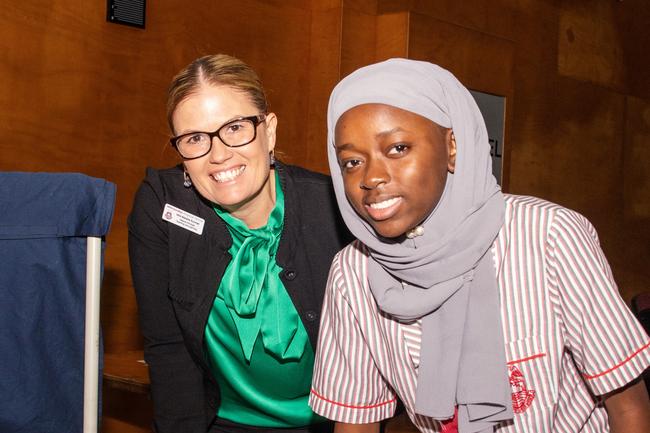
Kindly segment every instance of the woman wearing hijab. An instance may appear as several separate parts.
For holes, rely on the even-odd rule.
[[[179,166],[163,170],[149,169],[136,195],[129,221],[129,252],[153,400],[155,432],[164,433],[327,431],[332,427],[309,409],[308,400],[322,298],[332,257],[344,246],[348,236],[337,212],[330,180],[325,176],[273,160],[276,135],[277,116],[268,110],[266,98],[257,74],[240,60],[226,55],[212,55],[196,59],[173,79],[168,95],[167,110],[173,145],[183,161]]]
[[[339,252],[332,265],[324,302],[310,403],[315,412],[338,422],[335,432],[377,432],[378,422],[393,415],[399,397],[416,427],[422,432],[563,432],[650,431],[650,407],[647,394],[638,378],[650,363],[650,340],[621,300],[592,225],[580,214],[537,198],[502,194],[491,172],[488,138],[484,123],[472,96],[452,74],[436,65],[418,61],[394,59],[359,69],[338,84],[331,95],[328,112],[328,157],[337,199],[345,223],[358,240]]]

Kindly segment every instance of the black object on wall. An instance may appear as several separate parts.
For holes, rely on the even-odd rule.
[[[145,20],[146,0],[107,0],[107,21],[115,23],[127,25],[144,29],[145,27]]]

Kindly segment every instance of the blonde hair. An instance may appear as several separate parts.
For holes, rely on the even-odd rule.
[[[172,118],[175,110],[180,103],[199,89],[202,85],[227,86],[244,93],[249,97],[260,113],[266,114],[268,110],[268,105],[265,93],[258,75],[249,65],[234,57],[222,54],[204,56],[195,60],[177,74],[173,79],[168,89],[167,104],[167,119],[170,129],[174,133]]]

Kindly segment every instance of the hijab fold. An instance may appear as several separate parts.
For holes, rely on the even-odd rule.
[[[492,431],[494,424],[513,417],[495,271],[491,247],[503,223],[505,208],[504,199],[492,173],[487,132],[480,112],[469,92],[451,73],[431,63],[402,59],[392,59],[359,69],[341,81],[331,95],[328,110],[328,153],[330,169],[340,210],[348,228],[370,250],[369,281],[371,290],[380,308],[399,319],[422,319],[422,339],[415,405],[415,413],[443,420],[451,418],[457,405],[460,433]],[[423,223],[424,235],[411,239],[404,238],[388,240],[377,235],[373,228],[357,214],[347,200],[334,145],[334,130],[340,116],[353,107],[369,103],[387,104],[420,115],[454,132],[457,147],[456,166],[453,174],[448,174],[443,194],[435,208]]]

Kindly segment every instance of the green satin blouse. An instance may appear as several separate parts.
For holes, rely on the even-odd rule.
[[[323,421],[308,405],[314,358],[314,353],[301,320],[279,276],[282,270],[275,260],[284,219],[284,196],[276,172],[276,202],[266,226],[250,230],[244,223],[218,207],[214,209],[225,222],[234,242],[229,250],[232,258],[220,283],[205,330],[205,346],[212,371],[221,390],[221,402],[217,416],[234,422],[255,426],[287,428],[308,425]]]

